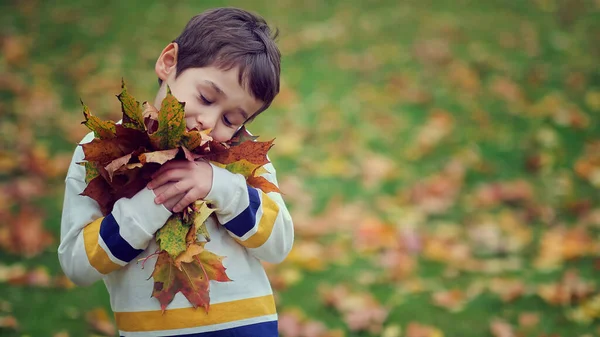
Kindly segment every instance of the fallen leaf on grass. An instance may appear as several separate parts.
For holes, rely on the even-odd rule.
[[[494,319],[490,324],[490,330],[491,332],[494,337],[516,337],[516,335],[513,328],[510,324],[503,320],[499,319]]]
[[[531,312],[523,312],[521,313],[520,313],[518,318],[519,326],[522,328],[526,329],[530,329],[535,327],[539,324],[540,320],[540,316],[539,313]]]
[[[0,316],[0,328],[14,330],[18,330],[19,326],[17,319],[13,316],[8,315],[10,316]]]
[[[489,290],[499,296],[503,302],[510,302],[522,296],[526,291],[526,287],[523,281],[518,279],[494,278],[490,281]]]
[[[24,205],[16,216],[10,214],[8,219],[4,219],[6,226],[0,226],[0,246],[11,253],[23,255],[27,257],[31,257],[39,254],[47,248],[53,241],[51,234],[43,227],[44,217],[39,209],[34,209],[33,206],[26,206]]]
[[[568,269],[563,274],[561,279],[555,283],[538,285],[537,294],[548,303],[554,305],[560,305],[564,306],[579,302],[594,293],[595,288],[591,282],[588,282],[580,278],[578,270],[573,269]]]
[[[469,299],[466,293],[459,289],[451,289],[453,290],[441,291],[435,292],[432,296],[433,303],[437,306],[442,307],[452,312],[458,312],[463,310],[466,304]]]
[[[105,336],[114,336],[117,332],[116,326],[104,308],[96,308],[86,314],[86,321],[94,331],[101,333]]]
[[[443,337],[444,335],[442,331],[436,327],[430,326],[415,322],[410,322],[406,329],[406,337]]]

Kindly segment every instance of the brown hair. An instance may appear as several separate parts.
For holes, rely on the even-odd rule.
[[[223,70],[228,70],[234,67],[239,67],[239,83],[255,97],[265,103],[251,119],[268,108],[280,90],[280,62],[281,54],[275,43],[278,31],[272,32],[264,19],[257,15],[238,8],[216,8],[204,12],[193,17],[188,23],[181,34],[173,42],[177,43],[179,48],[177,59],[177,76],[189,68],[215,66]]]

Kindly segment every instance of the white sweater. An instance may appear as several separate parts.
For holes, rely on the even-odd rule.
[[[103,279],[110,296],[110,301],[121,336],[217,336],[221,333],[233,333],[237,336],[277,336],[277,315],[271,287],[260,260],[275,263],[281,262],[290,251],[294,240],[293,223],[281,195],[275,192],[265,193],[247,185],[244,177],[213,165],[213,186],[205,199],[217,207],[216,218],[211,216],[206,222],[211,239],[206,245],[206,249],[225,258],[223,262],[231,282],[210,282],[210,309],[208,314],[201,308],[196,310],[182,294],[178,293],[162,315],[158,299],[151,297],[154,282],[151,276],[157,258],[150,258],[143,268],[137,261],[158,251],[154,233],[162,227],[171,214],[164,206],[155,204],[153,191],[145,188],[130,199],[124,198],[117,201],[111,213],[103,217],[98,204],[91,198],[79,195],[85,188],[85,168],[77,163],[83,161],[84,156],[81,146],[77,146],[65,182],[66,186],[61,225],[61,240],[58,252],[60,263],[66,275],[76,284],[84,286]],[[277,184],[274,167],[269,163],[265,167],[269,173],[263,176],[272,183]],[[91,132],[81,142],[90,142],[94,136]]]

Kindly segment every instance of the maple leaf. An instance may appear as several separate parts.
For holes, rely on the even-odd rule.
[[[193,212],[191,214],[190,220],[197,232],[201,233],[205,237],[207,241],[210,241],[210,236],[206,227],[206,221],[210,215],[214,212],[214,209],[209,208],[209,206],[207,202],[200,200],[192,204],[191,208]]]
[[[123,147],[122,141],[118,138],[104,139],[95,138],[90,142],[81,145],[84,153],[84,161],[96,162],[103,166],[109,163],[113,160],[127,154],[129,151]]]
[[[215,254],[205,249],[203,249],[198,255],[194,256],[197,262],[201,264],[203,267],[207,276],[211,280],[222,282],[226,282],[231,281],[226,273],[226,269],[222,263],[224,257]],[[204,247],[205,243],[198,243],[199,246]]]
[[[99,172],[97,167],[95,163],[93,162],[80,162],[76,164],[86,167],[85,168],[86,175],[85,177],[85,181],[88,185],[90,181],[99,176]]]
[[[247,178],[251,176],[258,168],[262,166],[261,164],[256,164],[252,163],[244,159],[243,159],[224,165],[218,165],[223,167],[229,171],[233,173],[240,174]]]
[[[175,259],[174,263],[177,268],[181,270],[181,263],[192,263],[195,259],[194,257],[199,254],[202,253],[204,249],[203,244],[191,243],[193,244],[188,245],[187,249],[182,253]]]
[[[205,130],[197,130],[185,131],[182,137],[182,145],[191,151],[193,151],[197,148],[204,145],[208,142],[214,139],[209,135],[212,129],[207,129]]]
[[[109,181],[112,181],[113,175],[115,172],[128,163],[132,156],[132,153],[130,153],[126,155],[118,158],[114,160],[106,166],[104,167],[107,172],[109,177]]]
[[[187,247],[186,242],[186,237],[190,227],[183,222],[181,213],[176,213],[171,216],[163,227],[156,232],[156,240],[159,245],[161,251],[166,251],[173,260],[180,254],[185,251]]]
[[[267,157],[267,153],[273,145],[273,140],[265,142],[246,141],[239,145],[231,147],[227,151],[219,150],[212,152],[205,157],[205,159],[223,164],[230,164],[239,161],[243,159],[253,164],[260,165],[266,164],[270,162]]]
[[[257,137],[259,136],[254,136],[249,133],[245,127],[246,126],[242,126],[236,133],[229,142],[232,146],[236,146],[241,144],[247,141],[254,141],[259,138]]]
[[[173,148],[175,149],[164,150],[144,153],[140,154],[138,158],[142,164],[150,163],[154,163],[163,164],[172,159],[176,157],[179,152],[179,148]]]
[[[281,192],[278,187],[274,184],[270,182],[265,178],[261,176],[252,176],[247,179],[247,183],[251,186],[257,188],[261,190],[265,193],[274,192],[281,193]]]
[[[81,101],[83,108],[83,112],[85,121],[81,123],[90,129],[90,130],[94,132],[95,136],[100,139],[107,139],[111,138],[115,136],[115,123],[111,121],[103,121],[96,116],[92,115],[88,107]]]
[[[121,103],[121,107],[123,115],[123,125],[128,128],[136,129],[141,131],[145,131],[146,127],[144,122],[144,118],[142,114],[141,106],[139,101],[136,101],[128,92],[124,80],[122,80],[122,91],[117,97]]]
[[[153,133],[156,132],[158,124],[158,111],[153,105],[148,102],[144,102],[142,105],[144,121],[145,126],[149,135]]]
[[[101,211],[103,215],[110,213],[114,204],[113,196],[111,194],[105,192],[110,190],[110,185],[101,176],[97,176],[97,177],[91,180],[88,184],[84,190],[80,195],[89,197],[95,200],[99,204]]]
[[[178,291],[180,287],[179,282],[176,276],[177,269],[173,263],[171,258],[167,252],[163,251],[158,256],[155,267],[151,276],[153,277],[154,281],[152,296],[153,297],[157,298],[161,306],[163,313],[166,309],[167,305],[171,302]]]
[[[152,275],[154,279],[154,286],[152,296],[158,299],[164,313],[169,304],[177,293],[181,292],[195,308],[202,307],[208,312],[210,303],[209,290],[210,280],[222,282],[231,281],[226,275],[224,266],[222,264],[223,257],[211,253],[204,249],[204,243],[200,243],[190,250],[188,254],[184,253],[177,267],[173,260],[166,251],[160,253]],[[192,260],[190,263],[184,262],[189,260],[191,255]],[[196,251],[201,253],[193,255]]]
[[[176,271],[176,277],[178,278],[181,285],[181,292],[195,308],[203,307],[207,313],[210,305],[209,288],[210,284],[208,275],[204,267],[201,262],[197,260],[191,263],[181,263],[181,271]]]
[[[186,123],[184,117],[184,111],[185,103],[180,102],[173,96],[169,87],[167,87],[167,94],[165,98],[162,102],[161,108],[158,114],[158,127],[156,131],[150,135],[150,140],[155,149],[164,150],[173,149],[180,145],[180,143],[186,128]]]

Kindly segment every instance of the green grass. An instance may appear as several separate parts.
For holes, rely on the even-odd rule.
[[[382,195],[395,196],[442,169],[459,152],[469,150],[478,154],[481,166],[469,167],[456,203],[450,209],[425,221],[432,229],[436,219],[461,224],[478,212],[491,213],[495,210],[470,210],[464,199],[480,184],[522,178],[534,184],[536,201],[555,210],[557,222],[572,225],[579,220],[564,210],[567,201],[588,200],[594,208],[599,206],[599,190],[573,172],[575,162],[583,155],[584,146],[600,135],[599,111],[586,103],[586,94],[600,91],[600,41],[594,37],[600,33],[600,6],[597,1],[477,1],[473,0],[377,1],[278,2],[273,4],[238,1],[170,2],[133,0],[96,2],[86,1],[7,2],[0,5],[1,36],[19,36],[27,39],[23,63],[10,64],[1,56],[0,71],[18,76],[26,85],[26,90],[41,88],[55,94],[59,102],[42,116],[34,118],[19,109],[28,98],[0,87],[0,117],[5,124],[25,119],[53,155],[72,152],[74,145],[57,126],[60,118],[70,118],[74,130],[81,119],[79,97],[99,115],[115,118],[120,113],[115,97],[123,76],[135,97],[152,98],[157,88],[153,67],[156,56],[181,30],[191,15],[210,7],[229,5],[255,10],[281,29],[284,89],[298,96],[297,105],[283,99],[251,125],[253,133],[283,141],[287,134],[302,133],[304,141],[301,153],[289,155],[272,150],[280,181],[291,174],[300,177],[307,192],[313,197],[314,215],[327,210],[329,200],[342,196],[345,202],[363,201],[375,209]],[[533,293],[506,304],[487,292],[469,302],[461,313],[452,313],[431,304],[431,292],[402,295],[403,281],[362,285],[353,280],[362,273],[384,274],[368,257],[352,253],[350,266],[329,261],[326,271],[302,271],[302,281],[280,292],[282,311],[295,306],[332,328],[345,326],[340,314],[312,295],[321,284],[349,283],[354,289],[368,292],[393,307],[385,325],[397,323],[404,327],[412,321],[435,325],[447,336],[490,336],[489,320],[499,316],[516,325],[519,312],[540,312],[541,323],[526,336],[600,334],[596,326],[579,325],[565,319],[565,308],[550,306]],[[19,332],[0,328],[0,336],[48,336],[64,330],[77,337],[91,333],[84,314],[95,307],[111,308],[102,282],[89,287],[64,290],[5,285],[0,286],[0,299],[9,303],[20,325]],[[415,57],[414,46],[430,39],[441,39],[449,43],[451,61],[463,63],[476,72],[481,88],[472,94],[452,81],[451,66],[447,64],[430,64]],[[417,158],[409,156],[415,138],[433,108],[446,109],[454,120],[453,132],[430,152]],[[534,117],[529,107],[554,91],[587,116],[590,125],[582,129],[559,125],[550,118]],[[598,280],[597,254],[565,263],[562,269],[546,275],[529,266],[537,251],[537,244],[517,253],[527,263],[515,276],[534,284],[557,279],[565,268],[575,268],[588,280]],[[359,174],[353,173],[365,153],[376,153],[390,158],[402,173],[372,188],[365,187]],[[466,272],[453,279],[442,276],[446,266],[420,256],[418,275],[445,288],[464,288],[484,275]],[[48,180],[48,197],[36,201],[46,211],[46,227],[59,239],[62,180]],[[55,245],[38,257],[28,259],[0,252],[2,264],[22,263],[28,266],[46,266],[52,275],[60,274]],[[491,92],[490,86],[499,78],[512,79],[524,95],[524,105],[511,105]],[[403,77],[411,87],[425,91],[432,99],[418,104],[401,98],[407,88],[390,90],[389,83],[394,77]],[[537,175],[527,171],[524,163],[530,153],[543,153],[554,160]],[[348,176],[329,175],[319,166],[332,157],[339,158]],[[544,148],[536,140],[541,129],[554,131],[558,142],[554,148]],[[554,197],[557,179],[565,173],[573,185],[567,196]],[[583,85],[579,89],[566,81],[575,71],[583,75]],[[549,227],[538,219],[527,225],[542,233]],[[0,183],[9,183],[16,175],[0,173]],[[503,35],[517,42],[515,47],[502,46]],[[543,80],[538,83],[531,80],[534,71],[541,71]],[[346,336],[370,336],[363,332],[347,331]],[[596,242],[600,237],[595,228],[588,229]],[[487,125],[480,122],[477,112],[489,119]],[[290,202],[292,211],[301,206]]]

